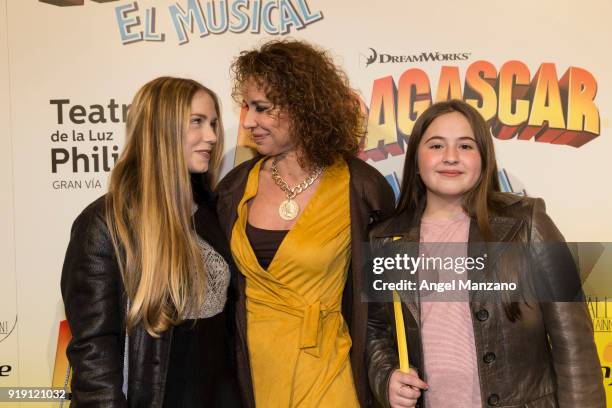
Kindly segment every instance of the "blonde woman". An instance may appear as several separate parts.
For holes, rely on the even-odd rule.
[[[224,308],[230,279],[229,250],[217,219],[208,186],[222,150],[222,132],[218,99],[212,91],[193,80],[164,77],[150,81],[138,91],[129,110],[125,148],[111,175],[108,193],[88,206],[74,222],[62,272],[61,288],[67,317],[73,336],[66,352],[73,370],[72,384],[73,406],[188,407],[217,406],[233,406],[236,395],[227,344],[227,322]]]

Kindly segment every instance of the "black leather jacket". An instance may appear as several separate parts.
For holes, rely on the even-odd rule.
[[[506,317],[502,302],[491,302],[482,298],[480,293],[470,292],[470,302],[483,407],[525,407],[604,408],[605,404],[602,374],[593,338],[593,327],[584,302],[540,302],[530,307],[521,307],[522,319],[513,323]],[[538,276],[545,279],[554,292],[559,271],[575,267],[566,244],[558,245],[554,254],[542,242],[564,243],[563,237],[545,212],[544,202],[540,199],[526,198],[506,194],[501,196],[504,202],[499,215],[490,219],[494,242],[527,242]],[[379,403],[388,408],[388,383],[391,373],[398,368],[395,327],[392,303],[370,303],[367,342],[366,346],[370,385]],[[411,364],[426,381],[420,332],[420,306],[417,298],[401,292],[402,307]],[[407,217],[397,216],[375,227],[371,233],[371,242],[374,247],[382,245],[396,236],[407,242],[419,242],[421,224],[409,225]],[[479,256],[481,238],[476,222],[472,220],[469,233],[468,254],[473,257]],[[495,259],[490,259],[484,271],[480,272],[486,281],[494,280],[506,252],[502,250]],[[511,258],[509,265],[526,265]],[[426,390],[418,404],[422,406],[427,394]]]
[[[67,349],[67,355],[73,370],[71,386],[73,397],[71,406],[84,407],[162,407],[164,400],[164,392],[173,332],[172,328],[162,333],[159,338],[152,338],[140,324],[129,337],[129,355],[124,361],[125,334],[126,298],[115,254],[104,217],[104,196],[87,206],[74,222],[62,272],[61,287],[66,316],[72,333],[72,338]],[[200,205],[194,217],[197,232],[228,260],[229,250],[226,242],[211,241],[210,232],[212,223],[218,223],[214,212],[206,205]],[[128,400],[122,393],[124,362],[128,361]]]

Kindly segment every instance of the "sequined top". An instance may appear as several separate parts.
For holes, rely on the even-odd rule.
[[[230,281],[230,273],[228,264],[222,256],[209,244],[198,236],[198,243],[201,249],[207,277],[205,286],[204,303],[198,316],[191,316],[188,318],[206,318],[214,316],[222,312],[224,308],[227,298],[227,293]]]

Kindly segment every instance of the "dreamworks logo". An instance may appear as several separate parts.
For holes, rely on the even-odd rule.
[[[412,63],[417,62],[436,62],[459,61],[464,61],[469,59],[471,55],[471,52],[452,53],[434,52],[422,52],[418,54],[396,54],[382,53],[372,48],[368,48],[369,52],[365,54],[360,53],[359,57],[360,65],[364,65],[366,67],[374,63],[384,64],[389,63],[404,63],[408,62]]]

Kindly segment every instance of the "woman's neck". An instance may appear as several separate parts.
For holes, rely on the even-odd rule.
[[[309,171],[301,166],[298,157],[298,153],[294,150],[290,151],[271,158],[276,161],[276,165],[279,175],[291,185],[300,183],[310,175]]]
[[[462,205],[463,199],[462,197],[442,197],[427,191],[427,204],[423,214],[422,219],[430,221],[443,221],[452,219],[465,212]]]

